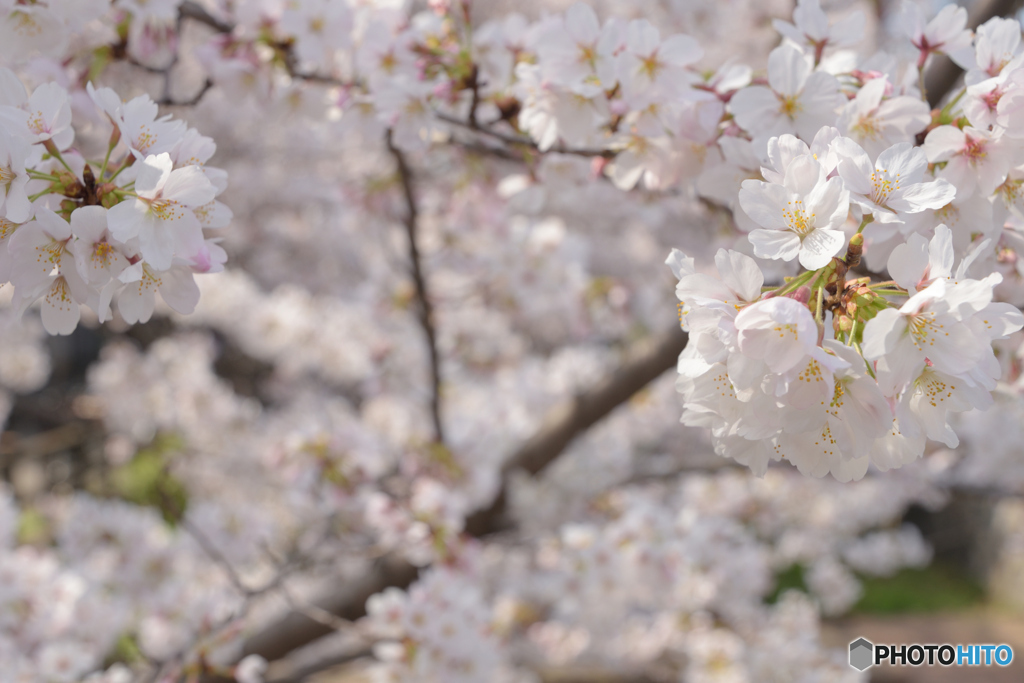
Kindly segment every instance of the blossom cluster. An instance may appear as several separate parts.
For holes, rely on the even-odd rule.
[[[1014,120],[1015,79],[1020,28],[1016,20],[992,19],[972,38],[964,28],[965,12],[948,9],[927,24],[907,22],[910,41],[920,50],[917,68],[922,70],[932,51],[946,51],[967,69],[965,86],[942,109],[931,112],[921,92],[891,71],[870,73],[867,64],[852,72],[857,80],[840,83],[822,56],[829,37],[815,33],[828,24],[825,15],[811,3],[802,3],[794,16],[797,27],[779,27],[787,40],[772,52],[768,66],[769,87],[755,85],[736,91],[728,102],[740,136],[761,150],[757,178],[742,180],[736,201],[752,228],[748,236],[754,257],[797,263],[806,270],[777,287],[767,287],[759,263],[741,252],[721,250],[716,257],[717,277],[698,271],[692,260],[677,252],[668,259],[679,281],[680,319],[691,340],[679,363],[680,389],[686,400],[683,423],[712,428],[717,452],[763,472],[770,461],[786,458],[806,474],[848,480],[862,477],[871,463],[883,472],[921,457],[927,438],[955,447],[959,441],[949,422],[950,413],[987,408],[1003,371],[992,344],[1024,327],[1024,318],[1014,304],[994,300],[994,291],[1004,278],[996,265],[1018,224],[1017,185],[1011,170],[1021,163],[1015,141],[1024,131]],[[988,220],[946,226],[942,217],[967,211],[967,206],[981,206]],[[871,277],[854,277],[863,257],[888,270],[891,280],[873,283]],[[792,40],[794,31],[808,40]]]
[[[226,188],[226,173],[204,164],[216,150],[213,141],[181,122],[158,116],[158,106],[146,94],[125,102],[109,88],[88,88],[95,116],[113,128],[102,160],[86,158],[75,146],[71,96],[65,88],[50,81],[29,92],[10,69],[0,67],[0,280],[14,284],[14,308],[22,311],[42,299],[42,323],[50,334],[70,334],[81,320],[81,305],[93,309],[100,323],[113,317],[112,301],[126,323],[145,322],[152,315],[156,292],[174,309],[187,314],[193,310],[200,294],[192,275],[221,270],[227,254],[204,230],[225,227],[232,212],[215,198]]]
[[[986,407],[1002,371],[991,344],[1022,327],[1013,305],[992,300],[1012,248],[1019,180],[1015,180],[1020,27],[1015,20],[994,18],[972,33],[964,10],[949,6],[929,22],[910,4],[898,20],[904,41],[893,51],[861,60],[850,50],[861,40],[865,21],[857,12],[834,24],[816,1],[799,2],[791,22],[774,21],[784,41],[769,54],[765,77],[732,62],[712,72],[695,68],[705,54],[695,39],[683,34],[665,36],[648,20],[599,19],[583,2],[531,25],[514,16],[467,32],[457,6],[445,3],[410,24],[390,23],[364,11],[304,4],[275,15],[270,33],[246,30],[245,21],[204,56],[213,75],[233,67],[228,87],[244,74],[249,93],[264,97],[283,82],[273,74],[284,62],[292,78],[312,74],[342,87],[334,106],[361,131],[385,125],[394,144],[405,150],[423,149],[445,134],[511,127],[539,152],[592,155],[595,169],[624,191],[639,185],[656,192],[692,180],[698,194],[731,208],[757,262],[735,252],[719,257],[719,283],[674,256],[691,344],[682,362],[685,423],[713,428],[718,451],[763,472],[769,461],[785,457],[807,473],[859,479],[872,462],[882,470],[903,465],[923,454],[926,438],[956,444],[946,413]],[[925,98],[923,72],[937,54],[947,54],[966,70],[965,85],[944,107],[933,111]],[[767,295],[761,268],[786,275],[799,263],[806,272]],[[888,270],[893,280],[877,283],[847,274],[863,261],[877,270]],[[265,49],[288,40],[290,61]],[[504,184],[509,194],[521,194],[533,180]],[[905,293],[908,302],[888,310]],[[351,48],[353,61],[339,58]]]
[[[326,661],[356,658],[382,680],[519,682],[615,673],[686,680],[861,679],[820,637],[819,616],[844,614],[861,596],[860,578],[927,564],[931,552],[918,530],[900,523],[909,506],[937,507],[955,484],[1019,486],[1024,477],[1008,426],[1021,415],[1019,304],[1024,303],[1014,113],[1019,26],[996,19],[972,33],[956,6],[927,21],[912,5],[890,20],[899,39],[888,42],[873,13],[825,13],[814,0],[646,3],[611,0],[498,16],[496,3],[433,0],[412,15],[389,0],[0,2],[0,54],[20,80],[5,77],[3,131],[28,147],[24,185],[0,185],[17,212],[21,191],[32,208],[15,233],[64,245],[46,273],[102,319],[164,319],[124,340],[107,329],[52,454],[23,453],[48,441],[3,441],[16,496],[0,490],[0,611],[32,618],[0,620],[0,655],[14,662],[15,679],[122,683],[137,677],[184,680],[212,675],[259,682],[268,633],[294,622],[288,608],[342,628],[293,659],[336,648]],[[676,376],[661,376],[574,439],[541,471],[512,470],[508,460],[613,379],[646,341],[678,338],[665,256],[671,247],[682,318],[690,342],[678,365],[685,423],[707,428],[681,439]],[[28,393],[45,383],[50,364],[31,311],[23,329],[3,329],[0,380],[13,431],[35,430]],[[31,99],[61,96],[75,116],[74,141],[59,124],[49,146],[19,132]],[[386,588],[366,603],[368,617],[342,624],[311,605],[338,606],[350,586],[388,586],[393,563],[420,574],[408,589]],[[940,51],[970,70],[966,87],[932,109],[920,78]],[[157,101],[216,139],[236,189],[229,200],[241,228],[210,238],[232,215],[218,201],[226,173],[206,166],[214,143],[159,111]],[[475,538],[471,515],[501,495],[512,532]],[[412,236],[433,314],[422,317],[407,260]],[[17,314],[33,295],[12,273],[38,253],[8,249]],[[769,604],[780,573],[797,569],[806,586]],[[432,385],[423,319],[432,322],[440,383]],[[861,61],[852,51],[861,37],[887,50]],[[918,460],[928,438],[961,448]],[[42,294],[44,324],[71,326]],[[783,455],[805,473],[842,479],[821,481],[770,463]],[[233,269],[212,279],[191,276],[220,268],[230,251]],[[872,462],[877,470],[904,465],[898,476],[863,476]],[[443,440],[427,411],[434,398]],[[359,614],[366,594],[340,611]],[[58,354],[56,388],[69,361]]]

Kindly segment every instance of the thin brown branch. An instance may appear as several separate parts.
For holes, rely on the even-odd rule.
[[[182,517],[179,524],[183,530],[193,538],[207,556],[216,564],[223,569],[235,589],[246,598],[256,595],[264,591],[250,589],[245,583],[231,562],[203,532],[186,517]]]
[[[164,97],[157,101],[157,104],[167,106],[180,106],[185,107],[197,105],[211,88],[215,85],[211,79],[207,78],[203,85],[197,93],[187,100],[175,100],[169,96],[169,93],[165,93]]]
[[[577,148],[557,144],[546,150],[540,150],[539,146],[530,138],[520,135],[505,133],[487,125],[478,124],[464,120],[442,112],[435,112],[435,116],[440,120],[452,125],[483,135],[509,145],[529,148],[531,150],[538,153],[557,153],[592,158],[596,157],[613,158],[616,154],[614,150]]]
[[[386,140],[387,148],[395,160],[406,206],[406,211],[403,221],[408,241],[410,268],[415,290],[418,318],[426,340],[430,366],[431,386],[430,411],[434,429],[435,443],[443,445],[445,442],[441,406],[441,378],[440,361],[437,345],[432,305],[423,272],[418,243],[419,221],[418,205],[416,200],[413,173],[403,152],[393,144],[392,134],[389,129]]]

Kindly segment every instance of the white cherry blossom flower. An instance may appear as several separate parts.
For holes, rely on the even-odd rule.
[[[139,261],[125,269],[117,278],[125,286],[118,291],[118,310],[125,321],[131,324],[147,322],[151,318],[155,305],[155,294],[159,292],[163,300],[174,310],[183,314],[192,313],[201,296],[192,272],[187,266],[176,264],[165,270],[159,272],[143,261]]]
[[[926,22],[920,7],[916,3],[906,2],[901,6],[900,25],[915,47],[919,50],[918,69],[922,69],[930,55],[936,53],[947,54],[962,67],[969,68],[966,64],[973,58],[972,33],[967,27],[968,15],[966,8],[951,4],[946,5],[930,20]]]
[[[545,78],[570,88],[574,88],[588,82],[609,90],[615,83],[618,76],[617,71],[616,52],[624,39],[622,23],[611,20],[602,28],[594,11],[589,4],[578,2],[566,9],[564,21],[553,26],[550,32],[537,47]]]
[[[821,268],[842,249],[845,239],[841,227],[846,220],[849,208],[849,194],[838,177],[826,179],[824,170],[811,154],[796,158],[788,167],[783,185],[752,180],[744,181],[739,197],[740,204],[748,216],[763,229],[751,231],[749,238],[756,256],[789,261],[799,257],[800,264],[811,271]]]
[[[623,89],[623,98],[633,109],[640,110],[652,103],[681,96],[688,81],[685,68],[702,58],[703,50],[693,38],[685,35],[674,35],[662,40],[658,28],[645,19],[635,19],[626,26],[625,48],[618,56],[619,81]]]
[[[909,143],[900,143],[888,148],[879,155],[876,162],[872,164],[867,153],[848,137],[835,141],[834,150],[840,158],[838,170],[852,201],[860,205],[865,212],[873,214],[876,220],[885,223],[903,223],[907,215],[940,208],[952,201],[956,193],[954,185],[944,179],[924,181],[928,165],[925,152]]]
[[[175,120],[169,115],[157,118],[159,111],[158,105],[147,95],[141,95],[127,102],[123,102],[110,88],[94,88],[91,82],[86,85],[88,93],[94,102],[120,131],[121,137],[138,159],[170,152],[186,133],[187,126],[183,121]]]
[[[954,374],[968,371],[981,360],[986,340],[979,339],[954,313],[946,299],[947,285],[945,280],[938,280],[913,296],[899,309],[890,308],[880,312],[865,325],[863,351],[865,359],[878,361],[879,381],[886,393],[897,391],[919,373],[928,362],[939,371]]]
[[[754,303],[740,311],[735,320],[739,349],[745,356],[764,361],[773,373],[785,373],[793,368],[817,347],[818,327],[807,306],[787,297],[776,297]]]
[[[296,52],[301,61],[313,64],[320,68],[327,68],[332,65],[334,51],[347,46],[352,32],[353,18],[348,3],[340,0],[300,0],[287,4],[281,16],[279,27],[287,35],[294,39]]]
[[[955,126],[945,125],[934,128],[926,137],[923,148],[929,163],[946,162],[946,166],[938,174],[956,187],[958,196],[967,197],[977,190],[984,196],[989,196],[1004,182],[1011,167],[1010,141],[1002,137],[999,133],[979,130],[969,126],[961,130]]]
[[[948,422],[948,413],[968,411],[972,409],[984,410],[992,404],[993,400],[989,390],[982,386],[977,385],[965,378],[940,371],[932,366],[927,366],[911,382],[905,393],[903,400],[907,402],[908,411],[927,438],[942,442],[950,448],[956,448],[959,444],[959,439]]]
[[[890,86],[887,77],[883,76],[870,80],[860,88],[855,98],[842,109],[837,125],[844,135],[856,141],[870,156],[875,157],[891,145],[903,142],[912,143],[916,134],[924,130],[932,120],[927,103],[918,98],[906,96],[885,97]]]
[[[761,173],[765,181],[776,184],[784,184],[786,173],[791,164],[796,158],[811,154],[818,162],[829,177],[836,168],[839,160],[831,144],[842,135],[837,128],[829,126],[820,129],[815,135],[810,145],[790,133],[770,138],[767,143],[767,165],[761,165]]]
[[[202,227],[193,210],[214,200],[215,189],[201,169],[195,166],[174,169],[168,153],[146,157],[141,163],[135,183],[135,198],[119,203],[108,211],[109,232],[121,243],[138,237],[142,257],[156,270],[165,270],[170,267],[174,254],[193,254],[203,243]]]
[[[49,8],[40,4],[16,4],[13,8],[0,6],[0,56],[10,61],[20,61],[28,57],[40,54],[50,56],[62,54],[67,44],[68,32],[63,21]]]
[[[996,16],[990,19],[977,28],[975,37],[973,58],[961,58],[961,64],[968,72],[965,80],[969,85],[996,76],[1021,53],[1021,28],[1018,20]]]
[[[953,271],[954,254],[952,243],[952,233],[946,225],[941,224],[935,228],[935,235],[930,241],[918,233],[911,234],[906,243],[897,246],[893,251],[888,262],[888,270],[895,282],[912,294],[924,289],[934,281],[941,279],[949,280]]]
[[[838,481],[848,481],[862,478],[870,462],[870,452],[875,440],[884,436],[892,427],[893,416],[889,405],[875,381],[867,373],[863,361],[855,350],[832,340],[827,340],[823,347],[846,361],[846,366],[836,369],[830,395],[815,410],[790,410],[783,417],[783,432],[779,439],[780,452],[803,473],[810,476],[821,477],[830,472]]]
[[[831,26],[827,14],[822,10],[819,0],[798,0],[793,16],[793,23],[777,19],[772,20],[773,27],[782,35],[795,43],[814,56],[815,63],[820,62],[823,55],[828,48],[841,48],[854,46],[863,39],[865,18],[863,13],[859,11],[853,12]]]
[[[836,109],[845,101],[839,92],[839,83],[831,74],[814,70],[809,57],[793,44],[785,43],[771,52],[768,63],[768,86],[751,86],[738,91],[730,101],[730,108],[740,126],[754,135],[792,132],[806,140],[811,140],[821,127],[834,124]]]
[[[107,209],[101,206],[83,206],[72,212],[70,219],[70,228],[75,239],[71,247],[79,273],[92,287],[102,287],[129,266],[129,260],[114,241],[108,228]]]

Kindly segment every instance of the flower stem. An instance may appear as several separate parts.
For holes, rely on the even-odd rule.
[[[819,271],[807,271],[797,276],[796,276],[775,291],[776,295],[782,295],[794,290],[809,281],[812,276],[816,275]]]

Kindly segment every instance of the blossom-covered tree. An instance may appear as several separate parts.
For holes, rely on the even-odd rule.
[[[972,30],[964,7],[815,0],[537,3],[514,12],[480,0],[117,0],[0,2],[0,408],[10,432],[0,445],[0,682],[296,680],[352,659],[381,681],[530,683],[599,670],[602,680],[863,680],[819,635],[819,619],[845,613],[860,598],[860,578],[928,564],[932,551],[916,527],[901,522],[911,504],[936,509],[961,487],[1013,494],[1024,487],[1019,455],[1024,229],[1024,62],[1018,21],[990,16]],[[806,590],[775,593],[777,575],[796,566]],[[965,74],[950,88],[930,84],[954,62]]]

